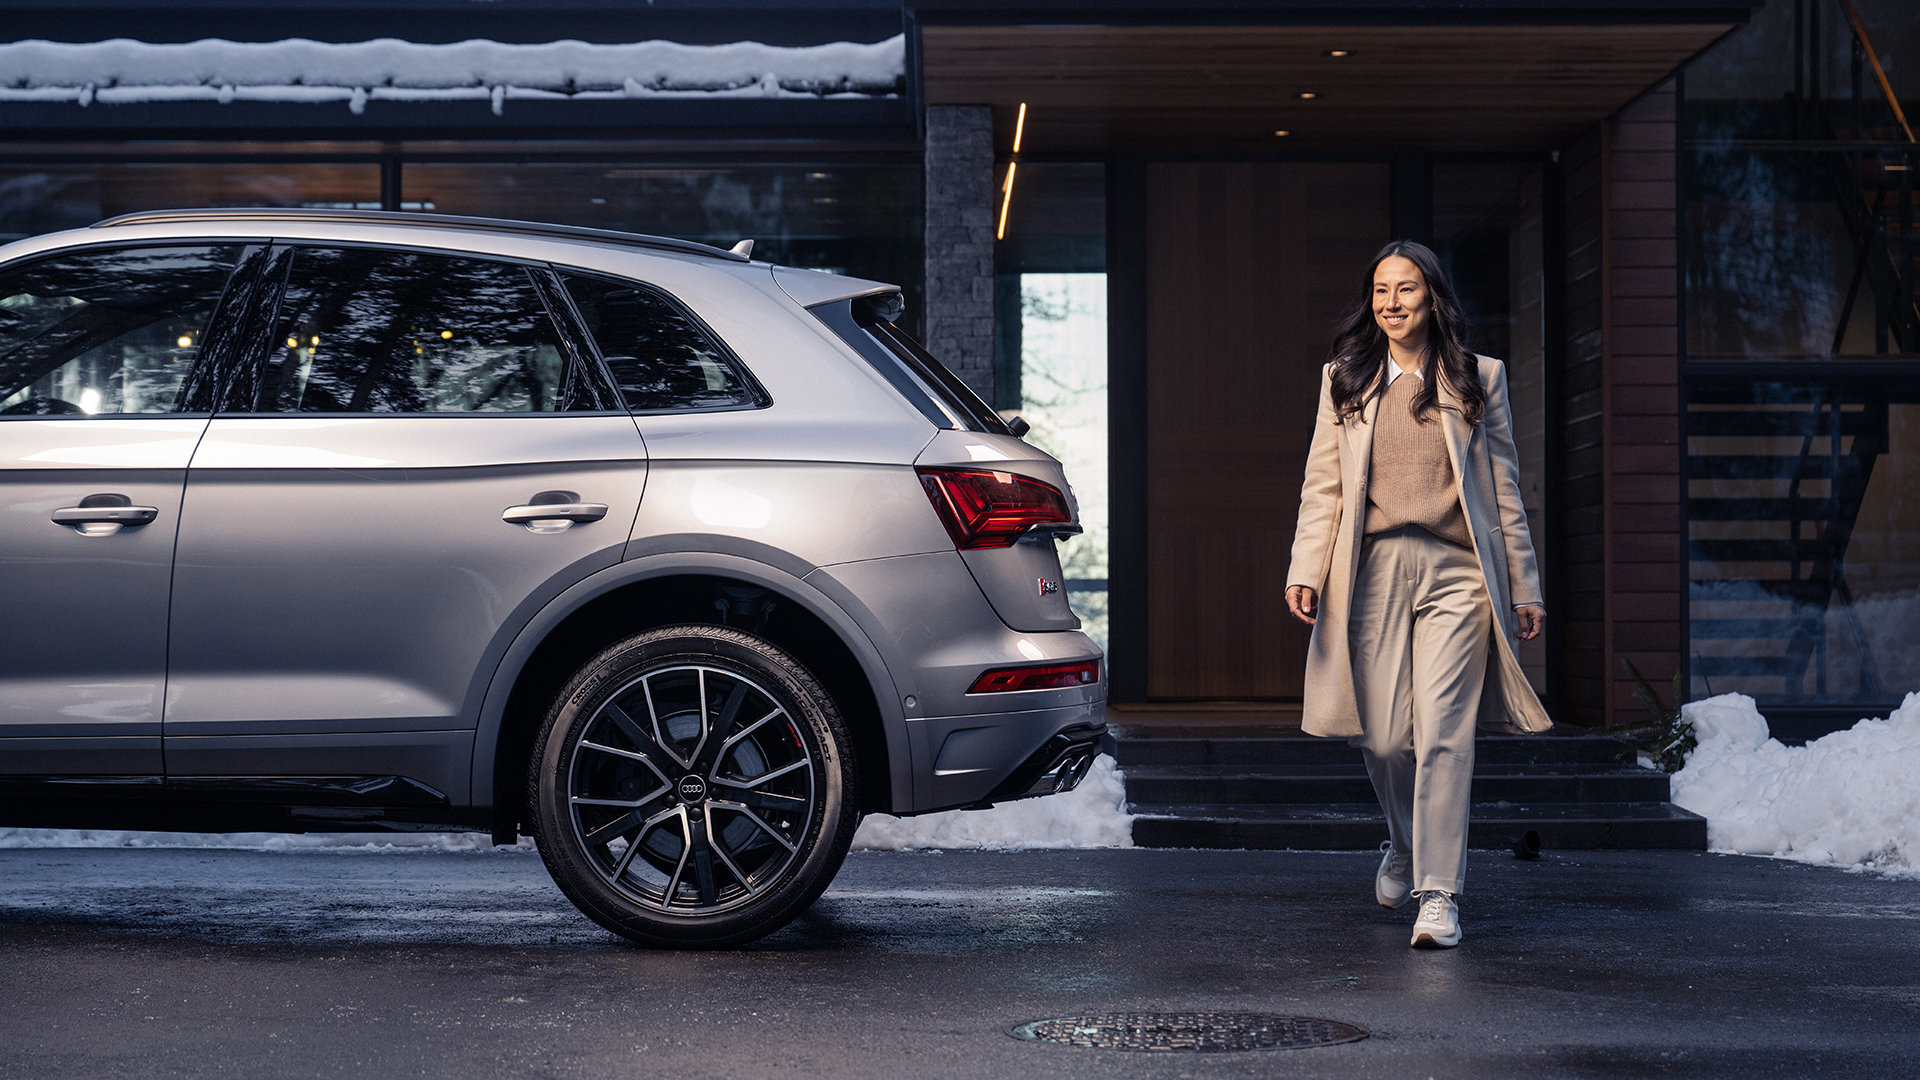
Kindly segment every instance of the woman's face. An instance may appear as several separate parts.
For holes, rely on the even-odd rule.
[[[1407,349],[1417,349],[1425,345],[1432,308],[1431,296],[1424,275],[1412,261],[1402,256],[1390,256],[1379,263],[1374,272],[1372,306],[1377,324],[1394,344]]]

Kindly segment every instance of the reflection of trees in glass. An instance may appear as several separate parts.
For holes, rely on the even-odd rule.
[[[1696,164],[1693,253],[1689,261],[1689,306],[1693,308],[1693,350],[1713,356],[1824,356],[1831,345],[1850,263],[1844,223],[1833,203],[1820,201],[1808,190],[1817,183],[1806,162],[1781,162],[1754,153],[1730,152],[1720,155],[1702,155]]]
[[[753,392],[702,328],[663,293],[644,285],[566,274],[562,278],[578,312],[599,349],[629,407],[638,411],[719,408],[752,404]]]
[[[1105,274],[1025,274],[1021,280],[1022,357],[1020,413],[1034,429],[1024,438],[1061,461],[1079,504],[1084,533],[1061,544],[1062,569],[1069,579],[1105,579],[1108,575],[1108,444]],[[1106,591],[1084,587],[1070,591],[1088,633],[1104,646],[1106,635]]]
[[[558,410],[564,367],[554,328],[524,268],[476,260],[380,251],[303,249],[295,263],[280,309],[281,317],[260,406],[269,411],[332,412],[535,412]]]
[[[144,247],[91,252],[30,264],[0,278],[0,409],[31,414],[172,412],[180,386],[200,347],[203,327],[237,257],[237,247]]]

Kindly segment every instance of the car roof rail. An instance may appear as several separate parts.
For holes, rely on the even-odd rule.
[[[261,207],[253,208],[199,208],[141,211],[117,216],[93,224],[92,229],[117,226],[189,223],[298,221],[374,225],[431,227],[603,243],[696,255],[736,262],[751,262],[745,254],[693,241],[603,229],[480,217],[392,211]]]

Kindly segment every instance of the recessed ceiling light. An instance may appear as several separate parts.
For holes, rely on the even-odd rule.
[[[1355,51],[1347,49],[1331,49],[1322,52],[1323,57],[1340,58],[1349,57],[1355,55]]]
[[[1296,92],[1293,97],[1298,100],[1313,100],[1320,96],[1319,92],[1309,91]]]
[[[1274,135],[1277,137],[1285,137],[1291,134],[1290,130],[1284,129],[1274,130]]]

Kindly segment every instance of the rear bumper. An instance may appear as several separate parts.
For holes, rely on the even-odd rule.
[[[921,813],[1054,793],[1072,788],[1084,776],[1106,731],[1104,699],[1074,706],[908,720],[914,766],[916,803],[910,813]]]
[[[993,803],[1067,792],[1077,786],[1090,769],[1107,731],[1105,723],[1088,723],[1076,725],[1056,733],[988,795],[986,802]]]

